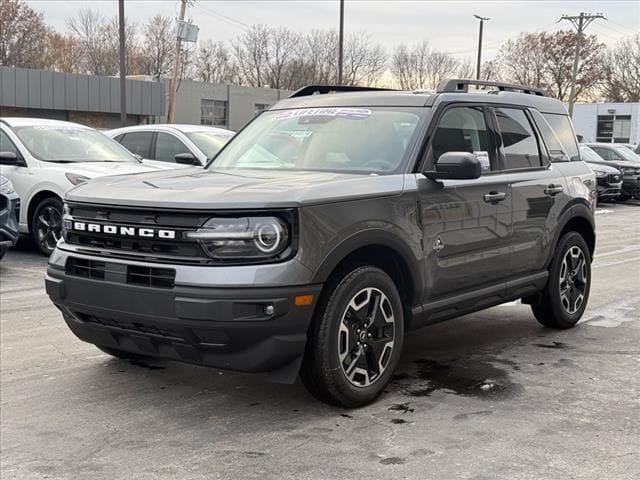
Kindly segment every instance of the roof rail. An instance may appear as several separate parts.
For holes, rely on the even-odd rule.
[[[383,88],[367,87],[340,85],[309,85],[299,89],[289,96],[289,98],[303,97],[318,94],[325,94],[343,92],[375,91],[389,91],[394,89]]]
[[[501,82],[467,79],[444,79],[439,85],[437,89],[437,93],[450,93],[454,92],[463,93],[467,93],[469,85],[484,86],[489,86],[497,88],[497,90],[502,91],[520,92],[522,93],[540,96],[547,96],[546,90],[541,88],[537,88],[514,84],[510,84]]]

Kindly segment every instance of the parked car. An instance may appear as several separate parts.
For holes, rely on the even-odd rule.
[[[636,198],[640,199],[640,157],[624,147],[615,144],[599,143],[587,143],[586,145],[598,154],[602,159],[604,164],[615,167],[623,173],[623,179],[622,192],[618,200],[625,201],[631,198]]]
[[[581,159],[589,163],[596,176],[598,196],[598,200],[613,200],[620,197],[623,180],[623,176],[621,171],[609,165],[593,150],[585,145],[581,145],[580,148]]]
[[[203,166],[232,138],[234,132],[220,128],[197,125],[156,124],[158,125],[142,125],[118,128],[107,133],[131,152],[141,157],[144,163],[155,165],[171,166],[178,168],[188,165]]]
[[[17,242],[19,234],[18,231],[18,222],[17,217],[20,206],[19,198],[10,180],[4,176],[0,174],[0,259],[3,258],[7,250]]]
[[[94,177],[150,171],[158,168],[144,165],[116,142],[94,129],[74,123],[44,119],[2,117],[0,121],[0,161],[2,172],[12,183],[22,202],[19,220],[19,229],[22,234],[32,234],[39,251],[46,255],[51,253],[61,235],[62,209],[62,199],[68,190]]]
[[[638,147],[639,146],[637,146],[633,144],[616,144],[622,146],[630,150],[634,153],[638,153],[636,151]]]
[[[75,336],[118,358],[160,357],[231,370],[269,373],[274,381],[293,382],[299,373],[305,385],[318,399],[352,408],[375,400],[389,381],[401,356],[405,332],[519,298],[531,306],[537,321],[548,327],[566,329],[578,323],[588,303],[594,247],[595,175],[579,158],[577,142],[564,104],[534,88],[468,80],[448,80],[433,94],[338,87],[306,87],[262,113],[232,139],[208,168],[195,174],[177,170],[99,179],[67,193],[63,240],[49,260],[45,288]],[[548,144],[562,137],[567,161],[551,163]],[[498,88],[469,93],[469,83]]]

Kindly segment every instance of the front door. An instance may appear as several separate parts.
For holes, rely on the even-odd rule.
[[[423,225],[426,276],[425,297],[430,300],[500,283],[504,278],[510,255],[511,213],[511,192],[508,184],[497,171],[497,155],[495,135],[488,127],[489,113],[483,106],[471,105],[447,106],[440,117],[427,150],[426,167],[433,166],[439,157],[446,152],[465,152],[474,153],[484,167],[481,177],[473,180],[430,180],[419,173],[417,182],[420,200],[421,220]]]

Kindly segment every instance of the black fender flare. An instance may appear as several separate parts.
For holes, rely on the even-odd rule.
[[[591,206],[585,203],[576,203],[568,208],[562,215],[555,232],[548,257],[545,263],[545,268],[548,268],[552,260],[561,235],[567,225],[574,219],[579,218],[587,222],[594,233],[594,239],[595,237],[595,227],[594,214]],[[594,243],[594,250],[595,248],[595,241]]]
[[[393,250],[401,259],[413,285],[413,291],[409,292],[414,304],[418,304],[421,300],[424,282],[421,257],[422,253],[412,249],[408,243],[397,235],[387,230],[379,229],[367,229],[354,234],[340,243],[325,257],[313,275],[313,283],[324,283],[339,264],[350,254],[363,247],[381,246]]]

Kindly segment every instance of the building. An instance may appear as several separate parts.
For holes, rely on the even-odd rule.
[[[640,143],[640,103],[595,103],[593,104],[575,104],[572,118],[576,133],[582,142],[630,143],[635,144]]]
[[[282,98],[288,97],[292,92],[285,90],[214,84],[187,80],[182,80],[179,84],[176,99],[176,105],[173,123],[211,125],[230,129],[236,131],[240,129],[258,113],[268,108]]]
[[[88,125],[98,128],[114,128],[120,126],[120,81],[118,77],[109,77],[72,74],[1,66],[0,71],[0,116],[27,116],[65,120]],[[127,124],[147,123],[155,117],[165,115],[166,109],[165,87],[164,83],[127,79]]]

